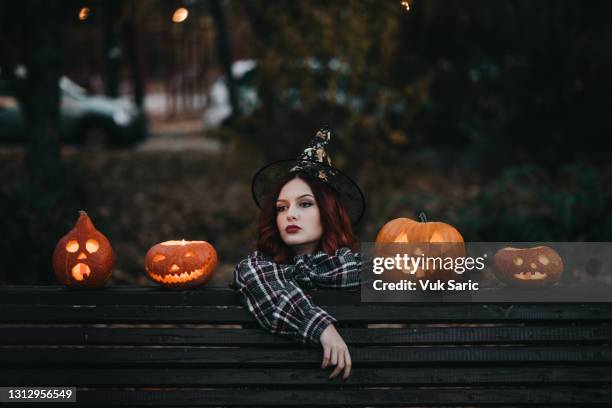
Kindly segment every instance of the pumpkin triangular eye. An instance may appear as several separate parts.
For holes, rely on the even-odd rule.
[[[65,247],[66,251],[71,252],[69,253],[74,253],[79,250],[79,245],[77,241],[75,240],[69,240]]]
[[[99,247],[99,243],[97,240],[93,239],[90,239],[86,241],[86,248],[89,253],[94,253],[98,251]]]
[[[407,235],[405,232],[403,232],[394,239],[393,242],[405,242],[405,243],[409,242]]]
[[[167,258],[162,254],[156,254],[153,259],[154,262],[158,262],[163,260]]]
[[[429,240],[429,242],[434,242],[432,243],[441,242],[445,242],[445,240],[441,233],[435,231]]]
[[[195,253],[191,251],[189,251],[183,256],[187,257],[191,257],[195,256]]]

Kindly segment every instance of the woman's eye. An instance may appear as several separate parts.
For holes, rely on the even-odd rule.
[[[312,206],[313,204],[309,202],[303,202],[299,205],[305,208]]]
[[[277,212],[280,212],[285,209],[285,206],[281,206],[277,207]]]

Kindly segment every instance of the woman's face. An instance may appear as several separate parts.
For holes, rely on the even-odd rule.
[[[276,219],[278,228],[283,242],[294,249],[297,255],[314,252],[323,234],[323,228],[321,222],[319,209],[312,191],[310,187],[306,182],[299,178],[294,178],[282,187],[276,202],[276,207],[277,215]]]

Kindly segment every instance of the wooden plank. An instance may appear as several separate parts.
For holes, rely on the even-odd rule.
[[[15,323],[42,323],[53,322],[57,323],[70,322],[86,323],[90,322],[109,323],[128,323],[147,322],[160,323],[164,322],[181,323],[195,322],[216,324],[223,323],[237,323],[255,321],[248,311],[241,307],[233,306],[169,306],[147,305],[3,305],[0,311],[0,322]]]
[[[240,299],[236,292],[228,287],[216,287],[206,286],[180,291],[169,290],[156,285],[146,286],[108,286],[94,290],[72,289],[57,285],[51,286],[8,286],[0,288],[0,303],[9,304],[82,304],[153,304],[165,306],[178,305],[229,305],[237,306],[241,304]],[[541,292],[504,288],[483,288],[477,292],[470,295],[442,296],[438,298],[425,298],[424,300],[449,303],[465,302],[492,303],[543,303]],[[555,287],[547,289],[546,303],[553,302],[562,303],[579,302],[609,302],[611,295],[611,289],[604,287],[588,287],[582,286],[569,288],[563,287]],[[361,303],[361,290],[335,290],[325,289],[307,291],[316,304],[333,305],[348,305]]]
[[[116,304],[128,305],[151,304],[162,306],[199,305],[215,305],[238,306],[242,304],[239,295],[233,290],[229,288],[205,286],[182,291],[169,290],[158,286],[108,286],[94,290],[74,289],[56,285],[54,286],[8,286],[0,288],[0,304],[20,304],[24,305],[35,304],[77,305]],[[356,304],[361,303],[360,291],[336,290],[313,290],[308,293],[316,304]]]
[[[66,327],[56,326],[12,327],[0,326],[0,344],[41,345],[158,345],[262,346],[294,345],[292,340],[271,335],[262,329],[218,328],[180,327],[175,328],[159,327],[106,327],[74,326]],[[612,325],[587,326],[526,326],[466,327],[429,327],[425,326],[404,328],[348,328],[340,329],[341,334],[348,345],[423,345],[446,344],[507,344],[518,343],[522,344],[553,343],[612,343]]]
[[[436,323],[471,322],[492,322],[557,321],[612,322],[612,303],[603,304],[518,304],[514,305],[494,304],[425,304],[353,305],[329,306],[325,309],[340,321],[350,323],[416,323],[421,322]],[[147,305],[16,305],[9,304],[0,308],[0,323],[25,323],[72,322],[76,323],[109,322],[121,323],[140,322],[171,323],[239,323],[256,321],[243,307],[229,306],[169,306]]]
[[[88,406],[128,405],[133,406],[219,406],[327,406],[337,407],[341,405],[360,406],[414,406],[449,404],[462,404],[471,406],[489,404],[513,404],[528,405],[540,407],[544,404],[552,404],[575,407],[579,404],[612,404],[612,389],[601,387],[549,387],[537,386],[531,387],[455,388],[440,388],[428,389],[410,388],[388,389],[346,389],[341,392],[328,389],[291,389],[287,390],[265,389],[220,389],[195,389],[181,390],[174,389],[122,390],[85,390],[77,391],[77,399],[79,403]]]
[[[510,344],[514,343],[527,344],[533,344],[544,343],[548,344],[561,343],[600,343],[605,344],[612,343],[612,326],[606,324],[595,326],[524,326],[464,327],[422,327],[362,329],[354,328],[339,329],[347,344],[358,345],[413,345],[488,344]]]
[[[328,378],[331,368],[324,370],[318,368],[218,368],[210,369],[192,368],[182,369],[178,368],[140,369],[131,368],[109,369],[94,369],[90,368],[78,369],[0,369],[0,383],[15,386],[63,386],[67,384],[78,387],[165,386],[196,387],[200,386],[223,387],[250,386],[296,386],[301,385],[331,387],[382,386],[452,385],[456,386],[479,385],[545,385],[564,384],[575,385],[579,384],[594,385],[612,384],[612,369],[608,367],[540,366],[485,367],[454,367],[365,368],[355,367],[348,381],[344,382],[338,379],[329,382]]]
[[[320,364],[323,355],[319,349],[305,347],[281,349],[262,348],[254,349],[223,347],[150,347],[141,346],[131,347],[66,346],[62,347],[28,346],[0,346],[0,360],[8,366],[26,368],[37,366],[126,366],[211,365],[233,365],[238,366],[299,364],[303,365]],[[612,359],[612,347],[583,346],[574,348],[559,346],[520,346],[473,346],[391,347],[351,347],[351,355],[355,365],[368,365],[403,366],[414,363],[468,363],[472,364],[493,363],[520,363],[527,362],[550,363],[592,363],[609,364]]]

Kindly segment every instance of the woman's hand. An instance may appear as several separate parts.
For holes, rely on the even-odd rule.
[[[350,374],[352,363],[348,347],[338,332],[333,324],[329,324],[320,337],[320,342],[323,348],[324,356],[321,368],[325,369],[331,361],[331,365],[336,365],[336,367],[329,377],[329,379],[335,378],[344,368],[343,378],[346,382]]]

